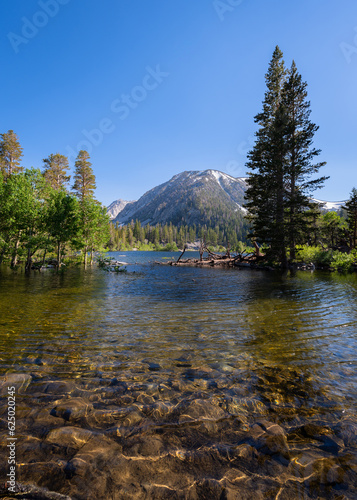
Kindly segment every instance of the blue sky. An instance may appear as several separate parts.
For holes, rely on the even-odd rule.
[[[1,0],[0,37],[2,65],[2,93],[0,133],[12,129],[17,133],[24,149],[23,166],[42,168],[42,159],[55,152],[69,155],[71,167],[78,149],[88,148],[97,182],[96,197],[106,205],[118,198],[130,200],[138,198],[146,191],[184,170],[218,169],[236,177],[245,176],[246,153],[253,144],[256,127],[253,118],[260,111],[265,89],[264,77],[275,46],[280,45],[287,67],[294,58],[299,71],[307,82],[312,112],[311,119],[321,127],[315,136],[314,146],[322,150],[320,159],[328,162],[320,174],[331,175],[324,188],[315,192],[316,197],[327,200],[347,199],[353,186],[357,186],[356,122],[357,118],[357,2],[353,0],[301,0],[297,2],[276,0],[106,0]]]

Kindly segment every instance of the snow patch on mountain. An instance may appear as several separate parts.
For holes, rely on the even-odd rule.
[[[222,215],[230,220],[229,213],[233,214],[239,211],[244,215],[245,211],[242,205],[244,204],[244,194],[246,187],[246,183],[240,179],[218,171],[210,169],[205,171],[185,171],[174,176],[168,181],[147,191],[138,201],[128,204],[116,215],[115,220],[121,225],[137,219],[143,224],[147,222],[151,224],[171,222],[175,224],[199,225],[208,223],[211,217],[222,220]],[[211,206],[217,207],[218,212],[212,215]]]
[[[312,199],[312,201],[318,203],[321,207],[323,210],[332,211],[337,211],[341,209],[345,204],[347,200],[343,201],[325,201],[316,199]]]

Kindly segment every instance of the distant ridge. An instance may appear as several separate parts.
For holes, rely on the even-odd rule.
[[[247,186],[245,180],[241,178],[236,178],[216,170],[207,170],[205,171],[186,171],[176,175],[166,182],[148,191],[138,201],[128,203],[112,219],[120,224],[126,224],[133,220],[139,220],[142,225],[149,223],[151,225],[169,223],[171,222],[176,225],[207,225],[208,227],[221,226],[233,221],[242,224],[245,211],[243,207],[245,190]]]
[[[111,219],[115,219],[119,213],[123,210],[128,203],[133,203],[133,201],[127,201],[120,199],[113,201],[107,208],[107,212],[110,216]]]
[[[107,208],[112,220],[120,224],[126,224],[139,219],[142,225],[148,224],[152,225],[170,223],[177,225],[200,226],[227,228],[228,226],[234,227],[239,233],[247,223],[244,218],[246,211],[244,207],[244,197],[247,186],[247,177],[235,177],[217,170],[209,170],[201,171],[185,171],[174,176],[168,181],[148,191],[136,201],[126,201],[119,199],[114,202]],[[325,210],[339,210],[345,202],[331,202],[314,199]]]

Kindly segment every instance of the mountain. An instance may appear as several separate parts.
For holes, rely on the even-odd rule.
[[[109,215],[111,219],[115,219],[120,212],[124,209],[127,204],[133,203],[133,201],[127,201],[120,199],[113,201],[107,208],[107,212]]]
[[[139,220],[143,226],[148,223],[151,225],[171,223],[178,225],[217,227],[225,231],[231,230],[243,234],[247,226],[247,222],[244,218],[246,211],[243,206],[244,202],[244,196],[247,186],[246,178],[236,178],[216,170],[206,170],[204,171],[186,171],[176,175],[166,182],[148,191],[138,201],[129,201],[117,200],[110,205],[108,209],[113,221],[123,224],[129,223],[133,220]],[[330,202],[314,199],[324,211],[338,210],[345,202]]]
[[[347,200],[343,201],[333,201],[335,202],[326,201],[315,199],[314,198],[311,200],[319,204],[321,209],[324,211],[334,211],[338,212],[341,208],[343,206],[344,206]]]
[[[186,171],[176,175],[171,179],[145,193],[138,201],[128,203],[113,219],[120,224],[125,224],[133,220],[139,220],[142,225],[171,222],[176,225],[201,225],[225,227],[227,223],[242,226],[245,210],[242,206],[244,202],[244,195],[247,185],[244,178],[235,178],[227,174],[214,170],[204,171]]]

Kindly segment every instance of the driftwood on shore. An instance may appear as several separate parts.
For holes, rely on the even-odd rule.
[[[265,255],[260,251],[259,247],[255,242],[255,251],[250,253],[243,252],[233,256],[228,248],[225,254],[219,254],[212,251],[205,245],[201,245],[200,250],[200,259],[192,258],[182,259],[187,247],[185,247],[177,260],[169,262],[168,265],[177,266],[193,266],[197,267],[210,266],[243,267],[248,267],[255,266],[265,258]],[[207,257],[203,257],[203,253],[207,253]]]

